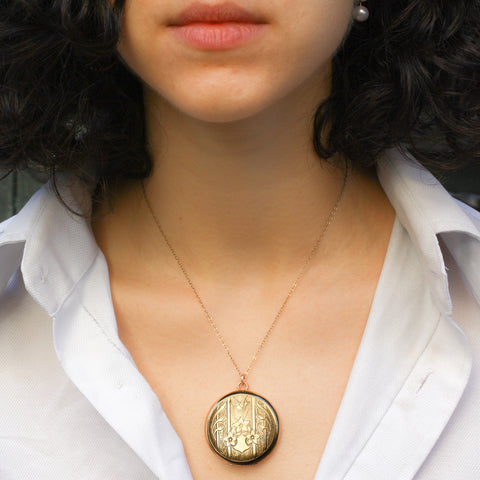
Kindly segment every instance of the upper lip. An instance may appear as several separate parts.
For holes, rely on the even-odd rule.
[[[262,18],[231,2],[225,2],[221,4],[213,5],[207,5],[196,1],[186,8],[175,17],[174,17],[170,23],[171,26],[181,26],[193,23],[223,23],[228,22],[251,23],[265,23]]]

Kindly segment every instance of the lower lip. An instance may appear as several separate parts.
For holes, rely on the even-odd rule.
[[[182,26],[172,26],[173,32],[178,38],[189,45],[199,49],[210,50],[223,50],[233,48],[239,46],[255,39],[264,31],[265,24],[228,22],[226,23],[194,23]]]

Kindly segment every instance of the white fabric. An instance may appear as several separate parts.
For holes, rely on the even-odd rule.
[[[119,339],[111,299],[106,262],[93,237],[87,221],[66,211],[47,185],[17,215],[0,226],[0,480],[110,480],[192,480],[182,443],[163,411],[158,400]],[[390,151],[379,167],[378,176],[397,214],[388,251],[364,334],[343,399],[314,480],[474,480],[480,478],[480,235],[480,215],[453,200],[426,170]]]

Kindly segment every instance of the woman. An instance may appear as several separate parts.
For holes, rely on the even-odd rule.
[[[0,478],[223,479],[472,479],[480,476],[478,415],[480,332],[480,217],[454,201],[419,163],[442,170],[479,160],[479,1],[384,0],[354,3],[350,0],[201,1],[181,0],[71,1],[5,0],[1,12],[1,149],[4,168],[40,167],[53,173],[52,179],[19,214],[3,225],[0,250],[2,286],[0,334],[1,365]]]

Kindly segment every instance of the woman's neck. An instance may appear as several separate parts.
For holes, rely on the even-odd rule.
[[[342,188],[345,173],[335,158],[328,162],[319,160],[313,148],[311,136],[315,102],[300,95],[283,110],[281,104],[248,119],[225,123],[207,123],[185,115],[146,89],[146,116],[148,145],[154,166],[153,173],[145,182],[147,195],[154,211],[169,239],[179,255],[199,277],[225,277],[225,271],[229,271],[233,280],[259,274],[265,278],[296,272],[314,244]],[[106,245],[105,237],[128,239],[123,244],[130,257],[165,265],[171,254],[162,243],[155,225],[141,197],[140,185],[135,183],[119,192],[114,211],[103,223],[109,227],[95,230],[102,248],[118,249],[123,247],[113,241]],[[387,202],[373,175],[356,171],[351,174],[337,218],[327,237],[322,243],[327,253],[330,249],[339,252],[346,241],[357,230],[370,228],[362,219],[364,211],[386,208]]]
[[[314,112],[305,106],[286,116],[279,112],[263,112],[254,118],[221,124],[201,122],[186,116],[167,104],[153,104],[147,114],[149,146],[154,162],[154,173],[145,183],[148,195],[156,214],[175,245],[196,264],[203,259],[215,258],[219,252],[228,252],[237,259],[246,258],[273,264],[292,261],[298,266],[298,254],[311,248],[340,191],[345,176],[342,169],[319,160],[313,149],[311,137],[311,121]]]

